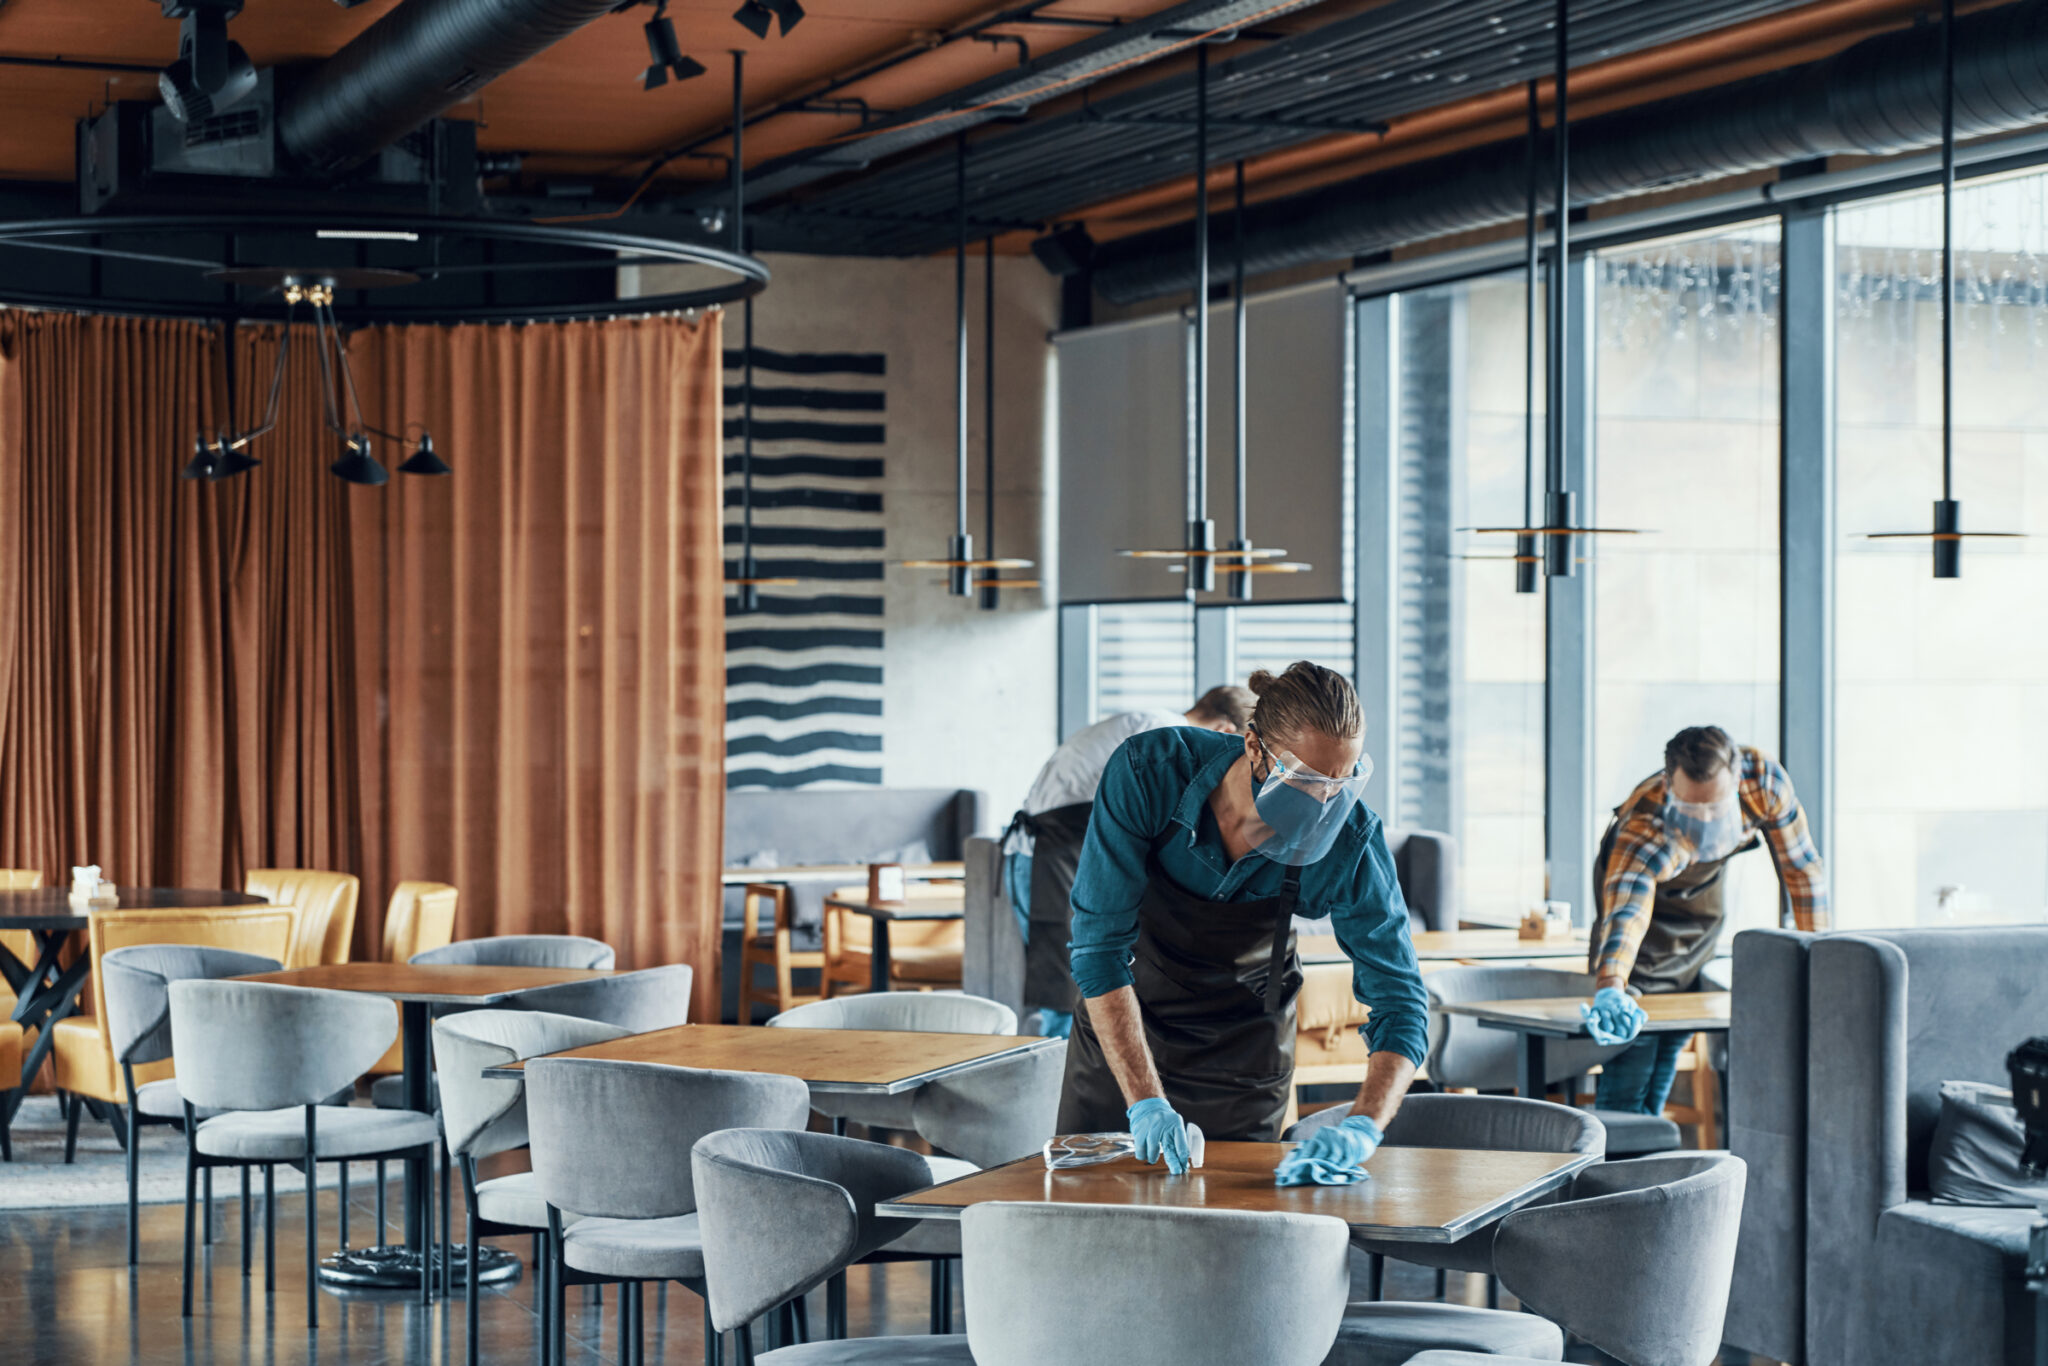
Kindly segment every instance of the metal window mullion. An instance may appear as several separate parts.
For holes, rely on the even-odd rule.
[[[1096,708],[1097,653],[1096,636],[1097,610],[1094,605],[1062,605],[1059,610],[1058,681],[1057,698],[1058,738],[1062,742],[1094,721]]]
[[[1395,742],[1398,654],[1398,541],[1399,337],[1401,298],[1397,295],[1381,295],[1354,303],[1355,443],[1354,677],[1366,724],[1367,749],[1377,761],[1365,800],[1389,824],[1402,819],[1395,809],[1399,747]]]
[[[1598,835],[1593,802],[1593,600],[1597,563],[1590,562],[1571,577],[1546,577],[1545,790],[1545,838],[1548,897],[1572,903],[1575,924],[1591,923],[1592,861]],[[1588,253],[1574,259],[1566,272],[1566,342],[1572,361],[1562,420],[1566,486],[1580,492],[1580,525],[1598,525],[1595,501],[1593,424],[1596,350],[1593,329],[1596,260]],[[1599,537],[1572,538],[1588,562],[1597,559]]]
[[[1800,209],[1783,215],[1781,256],[1780,491],[1781,631],[1779,753],[1799,796],[1815,846],[1826,856],[1832,829],[1834,772],[1835,441],[1835,269],[1832,212],[1826,209]]]
[[[1194,691],[1197,696],[1213,687],[1242,682],[1237,676],[1235,657],[1235,608],[1227,605],[1202,605],[1193,608]]]

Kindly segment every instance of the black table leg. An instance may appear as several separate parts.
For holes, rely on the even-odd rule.
[[[405,1108],[418,1113],[431,1113],[429,1051],[429,1010],[425,1002],[402,1002],[402,1071]],[[405,1159],[404,1201],[406,1246],[417,1251],[422,1249],[422,1203],[425,1199],[426,1160],[416,1156]]]
[[[1520,1093],[1523,1097],[1538,1100],[1544,1100],[1547,1094],[1546,1071],[1546,1037],[1540,1034],[1524,1031],[1518,1033]]]
[[[886,916],[871,917],[871,968],[870,991],[877,993],[889,991],[890,982],[890,921]]]
[[[11,1123],[27,1091],[29,1082],[37,1075],[54,1044],[54,1025],[73,1014],[90,972],[90,955],[83,954],[67,967],[59,967],[59,954],[71,931],[34,931],[42,945],[36,964],[21,975],[22,986],[11,1019],[36,1032],[36,1039],[24,1059],[19,1085],[0,1091],[0,1127]]]

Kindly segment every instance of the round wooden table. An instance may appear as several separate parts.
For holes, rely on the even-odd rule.
[[[51,1026],[72,1014],[91,970],[90,954],[81,953],[67,966],[60,962],[61,951],[72,934],[88,930],[90,911],[118,909],[187,909],[269,904],[264,897],[223,889],[120,887],[115,903],[87,907],[73,902],[66,887],[0,890],[0,931],[28,931],[38,944],[32,966],[0,943],[0,972],[18,997],[10,1018],[37,1035],[26,1057],[18,1086],[0,1092],[0,1126],[8,1123],[55,1040]]]

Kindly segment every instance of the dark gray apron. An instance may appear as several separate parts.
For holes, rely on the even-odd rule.
[[[1029,937],[1026,945],[1023,1002],[1028,1007],[1041,1007],[1071,1014],[1077,1011],[1079,998],[1070,969],[1071,894],[1093,804],[1084,801],[1032,815],[1019,812],[1013,824],[1030,833],[1034,842],[1030,880]]]
[[[1650,919],[1627,982],[1644,995],[1695,991],[1700,971],[1715,957],[1724,921],[1724,871],[1729,860],[1760,845],[1755,833],[1723,859],[1691,865],[1670,880],[1656,884],[1648,911]],[[1602,838],[1593,871],[1594,905],[1601,910],[1591,941],[1588,971],[1596,974],[1607,931],[1607,914],[1601,902],[1608,864],[1623,812],[1618,807]]]
[[[1207,1140],[1276,1142],[1281,1132],[1294,1071],[1295,1001],[1303,981],[1291,924],[1299,895],[1300,869],[1288,868],[1278,896],[1240,902],[1211,902],[1180,890],[1150,856],[1132,970],[1145,1036],[1169,1102],[1184,1119],[1201,1127]],[[1126,1104],[1084,1009],[1073,1026],[1056,1129],[1061,1133],[1122,1131],[1128,1128]]]

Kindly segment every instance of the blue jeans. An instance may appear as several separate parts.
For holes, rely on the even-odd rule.
[[[1644,1038],[1603,1064],[1596,1086],[1597,1108],[1661,1116],[1674,1080],[1677,1062],[1692,1036],[1678,1033],[1663,1033]]]

